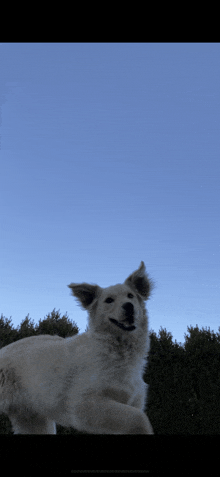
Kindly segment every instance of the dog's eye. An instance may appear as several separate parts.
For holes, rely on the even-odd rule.
[[[110,303],[114,301],[113,298],[109,297],[105,300],[106,303]]]
[[[128,296],[127,294],[128,298],[133,298],[135,296],[133,294],[129,293],[128,292]]]

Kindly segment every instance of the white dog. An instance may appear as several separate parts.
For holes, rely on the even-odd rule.
[[[89,314],[89,330],[66,340],[57,336],[43,335],[21,339],[5,347],[0,350],[0,413],[6,413],[10,419],[15,434],[56,434],[56,423],[90,433],[101,434],[152,434],[153,432],[149,419],[144,412],[147,387],[142,378],[149,346],[148,333],[148,319],[144,303],[149,297],[152,284],[145,271],[145,264],[141,262],[139,269],[129,276],[124,283],[104,288],[86,283],[69,285],[73,294]]]

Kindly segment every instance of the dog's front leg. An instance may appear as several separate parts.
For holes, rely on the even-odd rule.
[[[82,425],[81,429],[87,432],[97,434],[153,434],[153,430],[149,420],[145,413],[132,406],[108,399],[101,399],[96,397],[88,399],[77,408],[77,416]]]

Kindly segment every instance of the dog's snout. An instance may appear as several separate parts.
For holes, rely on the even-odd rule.
[[[124,308],[125,314],[125,321],[128,321],[129,323],[130,324],[134,322],[134,307],[132,303],[128,302],[122,305],[123,310]]]

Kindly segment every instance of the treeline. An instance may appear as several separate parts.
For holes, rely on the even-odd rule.
[[[154,331],[150,331],[151,346],[144,378],[149,386],[147,405],[147,413],[153,426],[156,435],[171,435],[220,434],[220,327],[217,334],[209,329],[189,326],[185,335],[185,342],[181,344],[173,341],[172,334],[162,327],[157,335]],[[10,320],[1,315],[0,322],[0,348],[20,339],[31,336],[42,334],[58,335],[64,338],[72,336],[78,333],[79,329],[75,322],[70,321],[67,314],[61,316],[60,312],[55,309],[35,325],[28,315],[15,330]],[[11,424],[7,416],[0,414],[0,434],[12,434]],[[57,434],[82,434],[71,428],[67,428],[57,425]]]
[[[155,434],[170,435],[175,434],[189,435],[220,434],[220,327],[216,334],[208,328],[207,329],[189,326],[186,332],[184,345],[172,341],[172,334],[161,328],[158,334],[151,332],[151,350],[145,375],[145,379],[149,386],[147,409],[148,414],[153,426]]]

